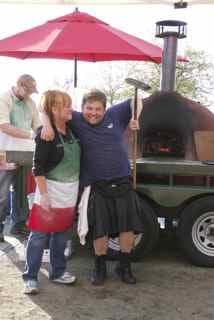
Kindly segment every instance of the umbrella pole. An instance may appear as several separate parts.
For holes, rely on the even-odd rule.
[[[133,188],[136,189],[136,165],[137,149],[137,130],[134,130],[133,133],[133,152],[132,156],[133,164]],[[137,118],[137,98],[138,88],[135,87],[134,100],[134,120],[138,119]]]
[[[77,59],[75,56],[74,63],[74,88],[78,87],[77,86]]]

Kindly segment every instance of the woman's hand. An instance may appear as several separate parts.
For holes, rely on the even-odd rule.
[[[43,193],[42,195],[41,193],[40,200],[40,205],[44,210],[49,211],[51,207],[49,198],[48,193]]]
[[[129,123],[129,128],[132,130],[139,130],[139,121],[137,120],[131,119]]]

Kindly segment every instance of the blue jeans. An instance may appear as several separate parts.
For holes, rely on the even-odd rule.
[[[10,226],[11,232],[16,232],[20,229],[22,229],[27,219],[29,209],[28,208],[26,193],[26,172],[28,169],[24,167],[19,167],[18,169],[10,171],[0,171],[0,182],[1,190],[0,195],[0,217],[4,216],[1,214],[2,212],[9,211],[6,209],[1,209],[8,207],[10,213]],[[10,187],[13,187],[9,190],[9,189]],[[5,218],[5,213],[4,215]]]
[[[15,178],[16,172],[15,170],[9,171],[4,170],[0,170],[0,232],[2,232],[3,228],[3,223],[7,214],[8,210],[8,206],[9,190],[10,185],[15,183]]]
[[[43,252],[46,247],[47,242],[49,239],[50,257],[49,274],[49,278],[52,280],[61,276],[64,272],[66,268],[66,260],[64,255],[64,251],[66,246],[66,241],[65,232],[60,232],[49,234],[37,232],[31,232],[28,239],[26,251],[26,258],[25,269],[23,275],[23,280],[37,280],[39,271],[42,263]]]

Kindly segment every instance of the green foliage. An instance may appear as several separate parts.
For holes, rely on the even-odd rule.
[[[203,104],[209,106],[213,104],[214,102],[212,95],[214,88],[214,65],[210,61],[208,56],[202,51],[196,51],[192,49],[188,49],[186,52],[186,56],[189,57],[189,62],[185,63],[178,63],[176,70],[176,87],[177,91],[192,99],[199,101]]]
[[[211,63],[209,58],[204,51],[198,51],[188,48],[185,53],[189,60],[188,62],[177,62],[176,69],[176,86],[175,90],[187,97],[196,101],[200,101],[204,105],[209,106],[214,105],[214,99],[212,94],[214,89],[214,65]],[[148,83],[152,88],[151,93],[157,90],[160,90],[160,85],[161,65],[145,62],[108,62],[103,69],[100,76],[101,79],[99,87],[106,93],[110,104],[117,102],[133,95],[133,89],[125,83],[125,78],[130,77]]]

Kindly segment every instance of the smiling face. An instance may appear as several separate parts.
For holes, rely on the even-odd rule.
[[[105,114],[106,104],[106,98],[105,94],[101,91],[96,89],[94,89],[87,93],[83,96],[82,107],[82,113],[84,118],[88,123],[92,125],[96,125],[100,123],[103,119]]]
[[[98,124],[99,123],[103,120],[105,112],[105,109],[102,102],[100,101],[88,101],[83,105],[82,109],[82,113],[84,118],[89,124],[94,125]]]

